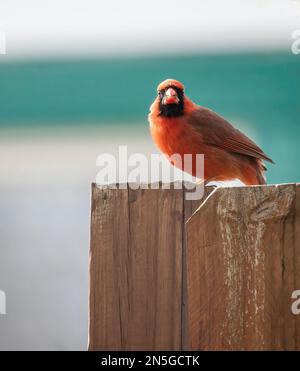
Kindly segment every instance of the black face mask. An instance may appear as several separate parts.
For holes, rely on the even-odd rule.
[[[162,101],[164,96],[165,90],[159,92],[160,100],[159,104],[160,116],[173,117],[177,117],[183,115],[184,105],[184,94],[182,90],[174,86],[169,86],[175,90],[176,90],[179,101],[178,103],[167,104],[163,104]]]

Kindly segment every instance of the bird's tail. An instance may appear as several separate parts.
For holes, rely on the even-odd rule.
[[[257,160],[258,167],[257,172],[257,184],[260,185],[266,185],[266,179],[265,172],[267,169],[265,165],[261,159]]]

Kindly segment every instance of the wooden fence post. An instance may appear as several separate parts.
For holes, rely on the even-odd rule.
[[[92,191],[91,250],[90,281],[90,335],[89,350],[156,350],[181,349],[182,255],[183,225],[182,221],[183,207],[182,190],[168,189],[153,190],[133,189],[118,190],[98,188],[93,184]]]
[[[290,185],[214,189],[206,189],[205,197],[199,201],[185,201],[185,190],[175,189],[119,189],[99,188],[93,184],[92,199],[90,266],[90,317],[89,350],[98,350],[261,349],[300,349],[300,319],[291,312],[292,292],[300,288],[300,246],[300,186]]]
[[[189,321],[190,349],[231,350],[300,350],[300,317],[293,314],[291,310],[292,301],[291,296],[293,291],[300,288],[300,185],[288,185],[218,189],[191,218],[187,224]]]

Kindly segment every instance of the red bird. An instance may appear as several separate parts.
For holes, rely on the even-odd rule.
[[[238,179],[246,185],[255,185],[266,184],[264,175],[265,167],[262,160],[273,162],[254,142],[241,132],[233,127],[230,123],[210,109],[196,105],[184,93],[184,85],[178,81],[169,78],[158,85],[158,95],[151,107],[149,117],[151,135],[159,149],[168,156],[179,154],[183,160],[184,153],[193,155],[204,154],[204,179],[206,183],[212,181],[226,181]],[[171,161],[173,165],[183,170],[183,161]],[[189,174],[196,176],[196,169],[194,163]]]

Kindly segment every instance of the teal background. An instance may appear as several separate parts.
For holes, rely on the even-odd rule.
[[[107,153],[117,156],[119,145],[127,145],[130,153],[142,153],[148,156],[156,151],[151,139],[147,122],[148,109],[156,94],[156,86],[161,80],[171,77],[181,80],[186,85],[186,94],[196,102],[211,108],[226,118],[256,141],[277,164],[268,164],[267,183],[300,182],[299,118],[300,84],[300,55],[292,55],[289,50],[283,53],[261,54],[204,55],[140,58],[52,60],[5,61],[5,55],[0,60],[0,282],[0,290],[4,290],[7,296],[7,315],[0,318],[0,350],[86,350],[88,335],[88,277],[90,226],[90,185],[100,170],[95,161],[100,154]]]
[[[200,56],[152,58],[59,61],[21,61],[0,64],[0,128],[12,128],[49,127],[64,126],[71,127],[88,123],[98,126],[124,125],[124,141],[126,144],[126,130],[128,126],[146,121],[150,103],[155,96],[156,85],[162,80],[169,77],[181,80],[186,85],[186,93],[197,103],[210,107],[228,119],[247,123],[247,127],[267,154],[273,158],[276,165],[268,165],[268,179],[270,183],[294,182],[300,180],[300,168],[298,164],[300,160],[299,144],[300,130],[299,120],[300,82],[300,56],[284,53],[269,54],[214,55]]]
[[[91,182],[100,181],[105,153],[116,160],[117,170],[125,155],[119,156],[120,145],[127,145],[128,159],[142,162],[127,166],[127,174],[139,167],[148,168],[138,181],[156,181],[158,176],[167,180],[168,167],[154,175],[149,161],[158,151],[151,137],[147,120],[150,105],[156,96],[156,87],[164,78],[180,79],[185,85],[187,94],[194,102],[213,109],[250,137],[275,161],[275,165],[267,163],[268,170],[266,174],[268,183],[300,182],[299,108],[300,94],[300,54],[292,55],[299,48],[300,2],[289,0],[252,0],[244,1],[228,0],[152,1],[147,3],[136,0],[107,2],[96,0],[0,0],[0,47],[5,54],[0,54],[0,289],[5,292],[7,300],[7,315],[0,315],[0,350],[70,350],[87,350],[88,339]],[[182,174],[171,169],[171,179],[178,180]],[[109,168],[113,173],[114,167],[112,163]]]

